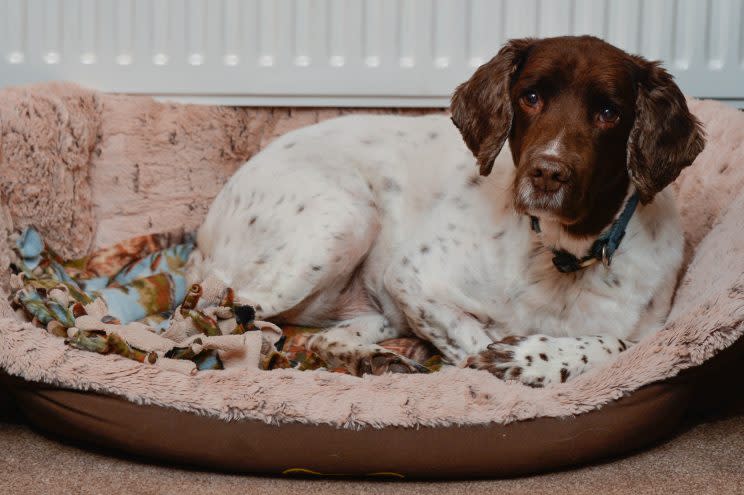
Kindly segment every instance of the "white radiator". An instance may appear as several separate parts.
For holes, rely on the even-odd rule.
[[[664,61],[688,95],[725,99],[744,105],[744,0],[137,0],[0,0],[0,86],[63,79],[107,91],[145,94],[216,103],[266,105],[399,106],[445,106],[455,85],[466,79],[476,66],[490,58],[508,37],[595,34],[627,50]]]

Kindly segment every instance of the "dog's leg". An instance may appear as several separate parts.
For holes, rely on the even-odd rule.
[[[467,359],[466,366],[471,368],[487,370],[502,379],[519,381],[527,385],[538,387],[553,383],[561,383],[584,372],[591,367],[607,362],[621,352],[627,349],[630,343],[614,337],[604,336],[570,337],[551,337],[543,335],[531,335],[524,337],[511,336],[490,344],[486,350]]]
[[[212,276],[236,290],[236,301],[254,306],[258,319],[272,319],[289,312],[291,316],[282,320],[292,324],[322,326],[336,320],[329,297],[347,284],[367,254],[380,228],[379,213],[367,184],[350,171],[324,175],[309,164],[268,163],[264,160],[250,167],[243,167],[217,197],[198,233],[198,251],[189,270],[189,279],[199,281]]]
[[[452,364],[459,364],[468,356],[480,352],[493,342],[486,329],[493,324],[481,311],[476,303],[456,289],[456,285],[442,287],[441,283],[427,283],[421,277],[422,273],[406,270],[407,263],[404,259],[403,266],[394,267],[386,276],[386,287],[398,304],[413,332],[418,336],[432,343],[445,357]]]
[[[387,372],[410,373],[428,371],[424,367],[413,361],[375,344],[383,340],[400,336],[400,332],[392,326],[384,316],[379,314],[367,314],[358,316],[342,322],[324,332],[311,337],[308,343],[308,347],[332,367],[344,367],[355,375],[373,374],[377,375]]]

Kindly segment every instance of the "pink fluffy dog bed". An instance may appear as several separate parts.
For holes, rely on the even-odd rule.
[[[692,100],[689,108],[703,121],[708,137],[707,148],[674,184],[686,234],[686,262],[666,328],[623,353],[615,361],[562,384],[536,389],[502,381],[483,371],[449,368],[427,375],[395,375],[355,377],[318,370],[227,370],[182,374],[111,355],[101,355],[69,348],[61,340],[18,318],[3,297],[0,301],[0,400],[12,400],[36,427],[58,436],[165,461],[240,472],[370,475],[401,477],[500,476],[555,469],[621,454],[647,445],[675,431],[686,411],[704,400],[701,394],[728,373],[743,371],[744,298],[744,114],[716,102]],[[104,95],[70,85],[58,84],[0,91],[0,270],[7,273],[10,257],[9,232],[36,225],[52,249],[66,258],[78,257],[95,248],[145,233],[197,228],[212,199],[233,171],[274,137],[290,129],[340,113],[336,111],[248,109],[160,104],[148,98]]]

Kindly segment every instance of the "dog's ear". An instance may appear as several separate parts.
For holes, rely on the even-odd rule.
[[[650,62],[638,57],[633,57],[641,69],[637,90],[635,120],[629,136],[627,151],[627,164],[630,177],[643,204],[650,202],[656,194],[677,178],[683,168],[689,166],[705,146],[705,136],[701,124],[690,112],[682,93],[670,74],[659,66],[659,62]]]
[[[470,79],[456,88],[451,101],[451,109],[452,121],[460,131],[466,144],[476,158],[479,165],[481,175],[488,175],[492,169],[494,161],[501,150],[511,128],[513,112],[509,89],[513,78],[535,40],[527,38],[511,40],[504,46],[494,58],[477,69]]]

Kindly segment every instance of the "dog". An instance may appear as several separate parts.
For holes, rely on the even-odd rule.
[[[354,375],[425,371],[420,364],[378,346],[382,340],[413,334],[433,344],[450,364],[486,370],[501,378],[536,387],[560,383],[612,358],[662,325],[669,310],[683,256],[683,236],[672,195],[666,188],[705,147],[704,133],[672,77],[659,64],[625,52],[597,38],[587,36],[511,40],[453,93],[450,116],[345,116],[288,133],[248,161],[219,192],[199,230],[190,276],[194,281],[212,276],[235,289],[239,302],[252,305],[261,320],[329,328],[311,338],[308,346],[331,366],[344,366]]]

